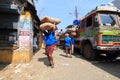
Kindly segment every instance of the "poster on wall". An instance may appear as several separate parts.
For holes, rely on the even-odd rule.
[[[20,32],[20,36],[32,36],[34,34],[32,33],[34,32],[30,31],[21,30]]]
[[[33,30],[32,27],[33,26],[32,21],[30,16],[28,16],[22,15],[21,17],[20,15],[19,28],[21,30],[25,30],[32,31]]]
[[[30,46],[30,36],[19,36],[19,45],[22,46]]]
[[[31,30],[32,22],[29,20],[25,20],[24,22],[20,22],[19,25],[20,30]]]

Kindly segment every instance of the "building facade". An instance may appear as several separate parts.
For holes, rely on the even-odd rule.
[[[37,15],[37,13],[33,4],[32,5],[32,0],[0,0],[0,32],[0,63],[23,63],[28,62],[32,59],[33,55],[33,35],[37,33],[40,33],[39,29],[40,21]]]

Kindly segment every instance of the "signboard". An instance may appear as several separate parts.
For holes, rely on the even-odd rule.
[[[73,23],[75,25],[79,25],[80,24],[80,20],[74,20]]]
[[[30,46],[30,36],[19,36],[19,45],[22,46]]]

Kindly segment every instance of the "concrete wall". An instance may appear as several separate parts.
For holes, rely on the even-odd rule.
[[[13,48],[9,49],[11,48],[7,49],[0,49],[0,62],[3,63],[24,63],[28,62],[32,59],[33,53],[33,24],[31,15],[29,11],[26,11],[25,14],[20,15],[18,25],[18,32],[19,30],[18,34],[19,32],[18,36],[19,34],[18,39],[18,48],[11,47]]]

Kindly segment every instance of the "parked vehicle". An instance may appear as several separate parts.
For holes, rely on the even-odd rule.
[[[104,5],[100,6],[96,7],[97,8],[86,15],[81,19],[80,25],[76,32],[77,34],[75,38],[75,46],[74,44],[75,48],[76,48],[80,49],[80,53],[86,58],[92,60],[96,58],[96,55],[105,53],[109,59],[114,59],[119,56],[120,52],[120,10],[119,10],[115,7],[111,5]]]

